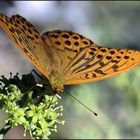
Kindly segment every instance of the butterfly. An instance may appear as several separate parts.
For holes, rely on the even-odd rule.
[[[71,31],[63,30],[58,30],[48,31],[40,35],[40,34],[34,25],[33,25],[23,17],[19,15],[14,15],[10,17],[10,18],[0,12],[0,27],[6,32],[10,39],[14,42],[17,47],[21,49],[34,65],[49,81],[53,91],[56,93],[60,93],[64,90],[64,85],[77,84],[85,83],[100,80],[123,73],[127,71],[140,64],[140,52],[135,50],[123,49],[108,48],[103,46],[100,46],[96,44],[89,39],[80,34]]]

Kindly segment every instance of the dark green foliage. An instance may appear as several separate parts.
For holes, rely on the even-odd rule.
[[[58,117],[62,116],[62,113],[60,113],[63,109],[63,107],[58,105],[58,99],[55,94],[49,95],[47,94],[51,94],[51,90],[49,84],[43,80],[42,79],[41,83],[45,83],[39,85],[35,80],[34,76],[32,74],[22,75],[22,76],[21,80],[18,75],[18,74],[12,77],[12,73],[9,79],[8,79],[3,76],[1,76],[0,83],[1,81],[0,94],[0,109],[4,110],[9,116],[3,129],[1,129],[0,134],[4,134],[12,127],[16,126],[21,125],[24,127],[25,131],[29,131],[33,139],[34,138],[41,138],[43,137],[48,138],[52,131],[57,133],[57,127],[56,122],[64,125],[64,121],[58,120]]]

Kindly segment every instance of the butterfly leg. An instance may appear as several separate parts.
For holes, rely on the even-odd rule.
[[[31,74],[34,72],[40,79],[42,79],[44,78],[40,75],[39,74],[35,69],[32,69]]]

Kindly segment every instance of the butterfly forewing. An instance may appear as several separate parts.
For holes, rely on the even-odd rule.
[[[42,66],[44,62],[44,61],[49,62],[48,56],[46,54],[46,49],[44,49],[44,43],[41,38],[38,31],[36,29],[33,25],[24,18],[22,16],[18,15],[14,15],[10,18],[1,13],[0,14],[0,26],[8,35],[11,39],[16,45],[16,46],[20,48],[38,69],[43,74],[47,77],[47,67],[46,70],[41,68],[43,67]]]
[[[101,47],[96,54],[88,58],[87,61],[85,60],[84,64],[79,67],[75,68],[72,72],[76,74],[71,76],[67,79],[66,85],[67,84],[75,84],[80,83],[91,82],[104,79],[115,75],[120,74],[124,72],[129,70],[134,67],[140,63],[140,52],[132,50],[122,49],[114,49],[108,48],[107,52],[103,53],[100,53],[102,49],[107,49],[102,47]]]

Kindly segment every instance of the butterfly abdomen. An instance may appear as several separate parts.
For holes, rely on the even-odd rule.
[[[62,73],[56,70],[55,70],[51,71],[51,73],[49,75],[49,79],[52,89],[54,92],[55,93],[62,93],[64,88],[64,84],[63,77]]]

